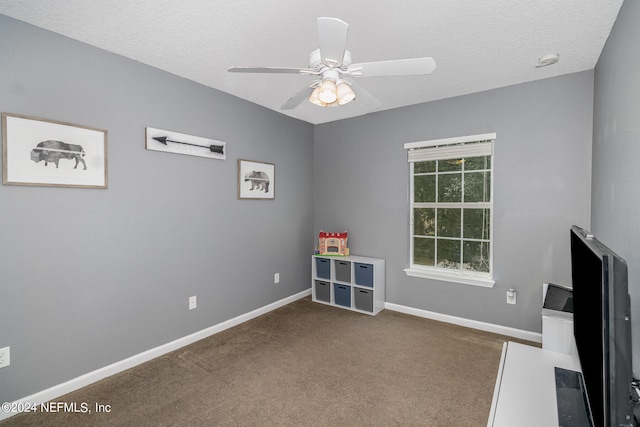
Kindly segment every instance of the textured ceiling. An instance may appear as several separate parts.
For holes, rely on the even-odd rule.
[[[381,101],[383,110],[466,94],[586,70],[594,68],[623,2],[618,0],[399,0],[395,2],[363,0],[157,0],[0,0],[0,13],[124,56],[278,111],[283,103],[313,81],[312,77],[293,74],[250,74],[228,73],[227,68],[234,65],[289,67],[308,67],[308,54],[318,47],[316,18],[323,16],[340,18],[349,24],[347,48],[352,54],[354,63],[430,56],[436,60],[436,70],[428,76],[377,77],[360,78],[356,81]],[[282,113],[315,124],[367,114],[355,101],[343,107],[323,108],[304,102],[296,108]],[[536,68],[537,58],[548,53],[558,53],[561,61],[549,67]]]

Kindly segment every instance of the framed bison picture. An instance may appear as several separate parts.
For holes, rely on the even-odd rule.
[[[258,199],[267,200],[275,198],[275,165],[270,163],[259,162],[241,159],[238,159],[238,199]]]
[[[3,184],[15,185],[96,188],[106,189],[108,185],[107,164],[107,131],[73,124],[12,114],[2,113]]]

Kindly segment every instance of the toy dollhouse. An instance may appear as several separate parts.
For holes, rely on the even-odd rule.
[[[347,246],[348,236],[348,232],[328,232],[320,231],[319,238],[318,253],[321,255],[326,255],[349,256],[349,250]]]

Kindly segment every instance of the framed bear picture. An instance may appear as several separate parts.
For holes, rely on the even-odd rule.
[[[107,131],[74,124],[5,113],[2,113],[3,184],[14,185],[62,187],[107,188]]]
[[[275,164],[254,161],[242,159],[238,159],[238,199],[274,200],[275,196]]]

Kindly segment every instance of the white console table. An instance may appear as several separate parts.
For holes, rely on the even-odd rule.
[[[555,366],[580,372],[580,366],[576,356],[511,342],[504,343],[489,419],[487,427],[555,427],[559,425],[558,421],[555,380]]]

